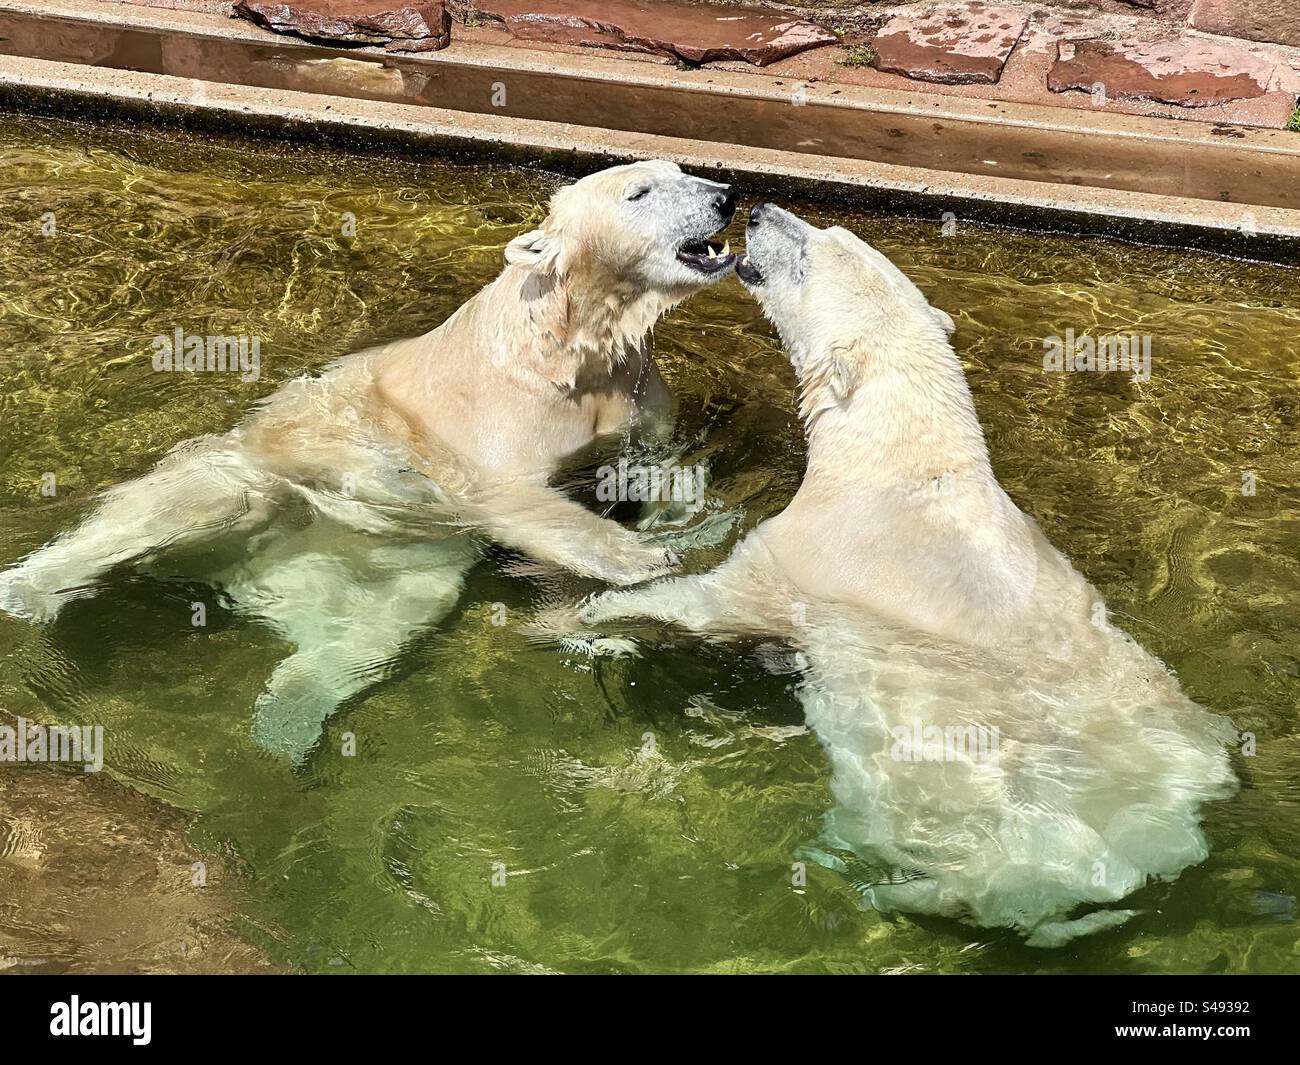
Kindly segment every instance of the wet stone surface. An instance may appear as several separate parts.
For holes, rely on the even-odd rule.
[[[101,775],[9,766],[0,767],[0,973],[236,973],[276,971],[264,954],[238,936],[238,894],[222,866],[199,855],[184,839],[188,816],[148,799]]]

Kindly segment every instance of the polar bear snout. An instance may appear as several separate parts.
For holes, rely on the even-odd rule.
[[[814,228],[794,214],[768,202],[756,204],[751,210],[746,230],[746,251],[737,262],[736,271],[739,278],[755,295],[767,295],[767,285],[797,285],[803,281],[808,240]]]

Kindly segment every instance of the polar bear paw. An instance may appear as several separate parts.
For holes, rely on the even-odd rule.
[[[614,637],[579,635],[570,634],[561,638],[558,645],[561,649],[570,653],[583,654],[591,657],[628,658],[640,657],[640,649],[635,641],[626,637]]]
[[[69,597],[66,593],[45,590],[25,576],[19,567],[0,573],[0,609],[12,616],[37,623],[46,623],[54,620]]]
[[[588,626],[584,616],[587,606],[575,607],[571,603],[547,608],[537,613],[522,630],[527,638],[534,642],[557,646],[567,652],[597,657],[634,657],[640,654],[636,641],[624,637],[606,636],[583,630]]]
[[[637,554],[633,560],[620,560],[617,564],[597,566],[591,574],[615,586],[630,586],[644,583],[671,575],[682,565],[682,558],[670,548],[655,546]]]

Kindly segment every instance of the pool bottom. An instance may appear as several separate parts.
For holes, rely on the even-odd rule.
[[[0,892],[10,913],[21,915],[18,921],[0,920],[0,972],[27,974],[256,974],[290,971],[273,963],[245,931],[249,889],[245,872],[227,855],[196,849],[185,837],[191,818],[108,778],[35,765],[0,772]],[[66,892],[69,884],[78,885],[74,896]]]

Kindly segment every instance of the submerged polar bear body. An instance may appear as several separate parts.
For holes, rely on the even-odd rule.
[[[734,259],[708,239],[731,220],[736,202],[730,187],[684,174],[671,162],[643,162],[607,169],[558,190],[540,227],[509,242],[504,271],[434,331],[341,359],[322,374],[285,384],[229,433],[184,442],[139,479],[111,488],[82,522],[0,575],[0,608],[37,621],[53,620],[66,600],[91,593],[106,570],[129,562],[164,576],[200,577],[218,586],[236,609],[261,619],[296,646],[276,669],[257,703],[253,733],[265,747],[300,760],[314,744],[329,713],[385,675],[405,642],[452,610],[480,549],[474,531],[549,564],[623,585],[667,571],[666,551],[551,489],[547,480],[564,457],[605,435],[666,419],[670,397],[644,341],[655,320],[675,304],[727,273]]]
[[[1202,802],[1230,794],[1233,784],[1223,746],[1232,740],[1231,727],[1186,699],[1163,668],[1120,632],[1099,649],[1099,657],[1031,658],[918,638],[914,632],[821,615],[812,618],[799,638],[810,665],[798,698],[833,767],[832,792],[837,804],[826,825],[826,844],[868,860],[878,877],[863,893],[878,909],[953,916],[983,927],[1013,927],[1034,946],[1052,946],[1128,919],[1135,911],[1112,907],[1153,879],[1170,879],[1209,854],[1200,826]]]
[[[852,852],[874,872],[864,894],[879,908],[959,917],[981,926],[1015,928],[1036,945],[1049,946],[1125,921],[1133,911],[1108,908],[1154,878],[1171,878],[1208,854],[1200,823],[1202,803],[1231,794],[1235,785],[1224,746],[1234,735],[1228,723],[1187,700],[1166,668],[1107,620],[1099,595],[997,485],[961,366],[947,340],[953,324],[888,260],[843,229],[818,230],[769,204],[753,211],[738,273],[777,326],[798,377],[809,448],[805,479],[786,510],[758,526],[716,571],[598,595],[578,612],[589,626],[629,617],[655,617],[709,636],[779,634],[798,646],[807,663],[799,699],[830,760],[835,808],[826,825],[827,844]],[[951,744],[951,738],[991,737],[990,745]]]

